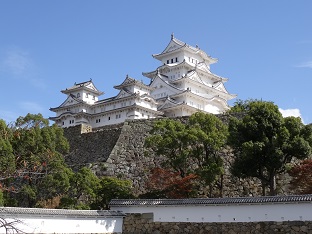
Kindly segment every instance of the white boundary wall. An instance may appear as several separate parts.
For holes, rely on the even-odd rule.
[[[0,216],[6,223],[13,222],[13,226],[26,233],[122,233],[123,219],[124,215],[116,212],[112,216],[110,211],[105,212],[99,211],[85,211],[67,210],[62,213],[65,210],[42,209],[20,208],[13,208],[13,212],[9,211],[12,208],[2,207]],[[5,228],[1,228],[0,233],[6,233]],[[41,211],[46,211],[43,215]],[[13,233],[12,231],[7,233]]]
[[[286,221],[312,221],[312,203],[280,203],[262,204],[238,204],[216,205],[189,205],[181,206],[177,205],[163,206],[118,206],[112,206],[110,210],[120,211],[124,213],[137,213],[150,215],[153,219],[154,222],[209,222],[256,222],[275,221],[279,222]]]

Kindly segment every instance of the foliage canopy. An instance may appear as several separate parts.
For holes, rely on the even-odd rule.
[[[290,117],[283,118],[277,106],[271,102],[259,101],[253,100],[238,104],[239,107],[234,106],[234,110],[245,111],[245,115],[241,118],[231,117],[229,125],[229,133],[230,131],[229,144],[234,148],[235,160],[232,169],[233,174],[239,177],[256,177],[261,180],[263,187],[263,193],[265,193],[265,187],[269,186],[271,195],[276,195],[276,176],[286,170],[288,164],[294,158],[303,159],[309,156],[311,151],[311,129],[303,124],[300,118]]]
[[[151,131],[151,135],[145,140],[145,146],[152,149],[156,154],[165,157],[163,167],[178,172],[181,177],[184,178],[191,174],[196,175],[199,181],[203,182],[206,185],[211,185],[216,181],[217,177],[221,175],[223,171],[223,164],[219,154],[220,149],[225,145],[228,133],[226,125],[214,115],[198,112],[193,114],[186,123],[182,123],[181,121],[172,119],[165,119],[157,121],[154,125]]]

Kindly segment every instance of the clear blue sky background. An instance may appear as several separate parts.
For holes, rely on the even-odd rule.
[[[251,98],[272,101],[282,109],[294,115],[301,116],[305,123],[312,123],[312,112],[311,108],[312,94],[312,0],[264,0],[260,1],[240,0],[208,0],[190,1],[176,0],[138,1],[60,0],[34,1],[0,0],[0,78],[1,84],[0,117],[8,122],[28,113],[42,113],[44,117],[55,116],[48,108],[59,106],[67,97],[59,91],[79,82],[92,78],[96,86],[105,93],[104,98],[118,94],[112,87],[121,83],[127,74],[148,84],[147,79],[142,76],[142,72],[152,71],[160,65],[151,55],[162,51],[168,43],[172,32],[179,39],[193,46],[197,45],[211,56],[219,59],[218,63],[211,66],[212,72],[223,77],[229,78],[226,87],[230,93],[237,94],[239,99],[245,100]]]

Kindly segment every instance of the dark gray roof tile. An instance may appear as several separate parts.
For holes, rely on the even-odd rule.
[[[191,205],[217,205],[240,204],[248,204],[271,203],[292,203],[294,202],[299,203],[303,203],[312,202],[312,193],[307,195],[300,195],[278,196],[252,197],[223,198],[201,198],[179,199],[127,199],[129,200],[123,199],[113,199],[110,203],[110,207],[119,206],[175,206],[184,205],[182,206]]]
[[[0,214],[7,215],[30,215],[51,216],[73,216],[96,217],[100,217],[125,216],[120,212],[116,211],[104,210],[78,210],[56,209],[52,209],[32,208],[10,207],[1,207],[0,210]]]

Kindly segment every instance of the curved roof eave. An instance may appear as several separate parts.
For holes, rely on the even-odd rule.
[[[185,59],[183,59],[183,61],[179,63],[176,63],[172,65],[173,64],[164,64],[158,67],[154,71],[148,72],[142,72],[142,75],[146,77],[151,79],[157,74],[158,70],[166,68],[166,67],[171,68],[176,67],[181,65],[186,64],[192,67],[192,65],[188,63],[187,63]]]
[[[219,90],[217,89],[216,88],[221,85],[222,85],[224,89],[228,96],[229,95],[231,98],[232,96],[232,99],[238,96],[236,95],[238,94],[230,94],[222,82],[218,82],[218,84],[216,84],[218,85],[211,87],[216,89],[214,90]]]
[[[128,107],[132,107],[137,108],[148,111],[155,113],[153,114],[161,115],[164,113],[162,112],[157,110],[153,110],[145,107],[143,106],[138,105],[135,103],[132,105]]]
[[[147,85],[145,84],[141,81],[139,81],[133,78],[127,76],[127,78],[119,85],[114,86],[114,88],[120,90],[125,87],[133,85],[137,85],[143,87],[147,89],[152,89]]]
[[[129,97],[133,97],[137,95],[138,94],[134,93],[124,90],[126,92],[131,95],[122,98],[118,98],[118,97],[120,93],[120,92],[115,96],[105,99],[97,101],[95,104],[99,105],[101,104],[105,104],[109,102],[117,101],[121,101],[123,99],[129,99]]]
[[[54,110],[60,109],[61,108],[65,108],[72,107],[77,105],[86,104],[84,105],[89,105],[89,104],[85,102],[80,99],[76,98],[73,94],[70,94],[63,103],[58,106],[59,107],[50,108],[49,110],[53,111]],[[64,105],[67,101],[67,100],[71,98],[73,99],[78,102],[74,104],[69,106],[61,106]]]
[[[201,82],[200,82],[196,80],[191,79],[190,77],[195,73],[197,74],[198,73],[194,70],[192,70],[188,72],[185,76],[181,76],[180,78],[170,81],[172,83],[177,83],[183,81],[185,79],[190,79],[190,81],[194,81],[195,82],[206,86],[209,87],[206,83],[204,83],[200,77],[199,75],[198,77]]]
[[[82,111],[77,113],[73,113],[73,112],[68,111],[66,112],[65,112],[58,116],[54,117],[50,117],[49,119],[54,120],[54,121],[58,119],[60,119],[66,116],[72,116],[81,115],[81,114],[83,115],[90,116],[90,114],[86,112],[82,112]]]
[[[92,79],[89,81],[79,83],[75,83],[74,86],[73,86],[69,88],[64,89],[66,90],[61,90],[62,93],[67,94],[72,92],[75,91],[82,89],[85,89],[95,94],[101,95],[105,93],[103,92],[98,90],[92,81]],[[91,84],[94,86],[95,90],[91,89],[88,87],[86,86],[88,85]]]
[[[171,39],[168,44],[162,52],[158,54],[152,54],[153,58],[160,59],[158,58],[164,56],[162,55],[167,55],[171,53],[173,53],[182,48],[182,47],[186,47],[187,45],[187,44],[173,37],[175,36],[171,35]],[[172,42],[178,46],[178,48],[167,52],[165,52],[168,48],[171,43]]]
[[[161,74],[157,74],[153,80],[152,81],[150,85],[152,86],[152,84],[155,80],[155,78],[158,78],[167,85],[176,90],[183,91],[183,89],[181,89],[175,86],[164,80],[161,76]]]

